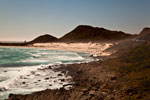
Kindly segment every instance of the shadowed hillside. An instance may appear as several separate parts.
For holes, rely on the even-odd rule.
[[[55,37],[51,35],[47,34],[45,35],[40,36],[29,42],[30,43],[43,43],[56,42],[58,39]]]
[[[139,40],[141,40],[150,41],[150,28],[147,27],[142,30],[137,38]]]
[[[77,27],[72,31],[60,38],[60,41],[76,42],[80,42],[93,41],[98,41],[113,40],[118,40],[125,39],[131,37],[132,37],[134,36],[120,31],[113,31],[107,30],[103,28],[94,27],[86,25],[80,25]]]

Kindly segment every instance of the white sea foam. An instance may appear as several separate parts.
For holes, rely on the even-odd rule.
[[[48,67],[54,68],[59,67],[58,65],[62,64],[66,64],[79,63],[93,61],[93,59],[87,57],[86,59],[87,54],[82,54],[81,52],[81,55],[78,53],[66,51],[46,50],[27,49],[11,48],[6,49],[5,47],[5,49],[1,49],[2,54],[0,60],[0,100],[5,100],[3,99],[7,98],[10,93],[17,94],[25,94],[37,91],[48,89],[53,89],[60,88],[67,84],[68,84],[72,83],[70,81],[71,77],[66,74],[59,72],[54,71]],[[69,89],[70,85],[65,89]]]
[[[71,77],[69,76],[67,76],[60,72],[56,72],[52,70],[48,69],[45,68],[49,66],[44,65],[46,66],[30,66],[30,69],[29,67],[13,68],[8,68],[4,70],[6,71],[1,72],[1,77],[7,76],[9,79],[5,81],[1,82],[0,83],[0,88],[2,89],[6,89],[6,91],[2,91],[1,90],[0,95],[3,96],[7,94],[7,96],[11,93],[19,93],[24,94],[47,89],[53,89],[60,88],[64,85],[69,83],[69,81],[67,81],[71,79]],[[64,81],[61,81],[62,80]]]

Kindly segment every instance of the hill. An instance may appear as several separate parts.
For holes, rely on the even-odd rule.
[[[10,43],[4,42],[6,43],[0,42],[1,47],[2,46],[25,46],[30,45],[36,43],[43,43],[56,42],[58,39],[56,37],[46,34],[47,35],[42,35],[38,37],[31,41],[27,42],[22,42],[14,43]]]
[[[57,38],[51,35],[47,34],[43,35],[42,35],[29,42],[30,43],[43,43],[54,42],[58,40]]]
[[[62,37],[61,36],[60,41],[75,42],[81,42],[92,41],[96,41],[111,40],[118,40],[125,39],[131,37],[135,36],[134,35],[128,34],[121,31],[112,31],[102,28],[94,27],[86,25],[80,25],[73,30]]]
[[[142,30],[137,38],[137,39],[141,40],[150,41],[150,28],[147,27]]]

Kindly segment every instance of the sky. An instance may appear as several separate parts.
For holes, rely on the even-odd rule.
[[[79,25],[90,25],[96,27],[102,27],[107,29],[114,30],[123,31],[128,33],[135,34],[139,33],[144,27],[149,27],[150,25],[150,0],[0,0],[0,41],[22,41],[27,40],[27,41],[31,40],[40,35],[46,34],[50,34],[57,37],[60,37],[69,32]]]

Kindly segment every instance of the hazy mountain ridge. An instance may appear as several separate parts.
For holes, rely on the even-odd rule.
[[[111,41],[115,41],[127,39],[133,38],[133,39],[135,38],[139,40],[150,40],[150,28],[147,27],[143,29],[140,33],[141,34],[136,35],[137,34],[133,34],[135,35],[131,34],[120,31],[114,31],[103,28],[95,27],[87,25],[80,25],[78,26],[70,32],[66,34],[60,38],[58,38],[48,34],[42,35],[32,40],[27,42],[13,43],[6,43],[0,42],[0,45],[7,46],[11,45],[16,46],[23,46],[32,44],[37,43],[42,43],[59,42],[96,42]]]

